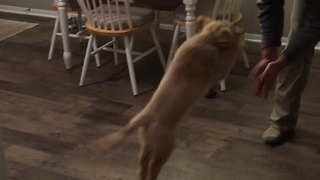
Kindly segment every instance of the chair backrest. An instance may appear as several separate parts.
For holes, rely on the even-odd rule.
[[[87,26],[89,22],[90,28],[102,29],[104,32],[109,31],[127,31],[131,29],[136,29],[136,27],[140,27],[147,23],[152,21],[154,17],[154,10],[142,7],[138,7],[132,6],[132,0],[77,0],[81,8],[87,19]]]
[[[133,28],[133,23],[130,8],[132,0],[77,0],[82,10],[91,26],[93,26],[96,28],[108,30],[121,30],[131,28]]]
[[[215,0],[215,4],[212,11],[211,17],[214,19],[223,20],[227,20],[232,22],[236,24],[237,23],[242,19],[242,14],[241,16],[240,10],[241,0]]]

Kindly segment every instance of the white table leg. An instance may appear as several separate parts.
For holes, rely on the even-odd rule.
[[[72,54],[70,50],[69,37],[68,25],[67,20],[68,20],[66,8],[65,9],[66,4],[65,0],[58,0],[58,10],[60,21],[60,26],[62,37],[63,47],[64,51],[63,56],[66,70],[67,69],[71,69],[72,67]]]
[[[183,0],[184,5],[185,3],[186,9],[186,14],[187,12],[186,21],[186,33],[187,39],[193,36],[196,32],[196,19],[195,12],[196,8],[195,6],[197,2],[197,0]]]

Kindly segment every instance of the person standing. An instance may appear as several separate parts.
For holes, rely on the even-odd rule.
[[[320,0],[294,0],[291,15],[289,38],[288,44],[282,52],[278,54],[278,50],[281,45],[281,38],[283,34],[284,14],[284,0],[257,0],[257,5],[259,12],[258,18],[260,23],[260,27],[262,36],[262,46],[261,59],[252,70],[249,76],[253,81],[254,92],[256,96],[264,98],[268,97],[269,92],[275,83],[275,90],[274,105],[270,117],[270,125],[262,135],[264,142],[272,144],[284,142],[288,134],[294,130],[298,119],[301,96],[306,85],[308,77],[311,61],[314,54],[314,49],[320,39]]]

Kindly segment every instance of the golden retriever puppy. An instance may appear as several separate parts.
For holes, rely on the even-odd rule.
[[[213,21],[209,18],[201,16],[198,19],[199,32],[180,46],[174,57],[157,89],[151,99],[142,111],[137,114],[129,123],[113,134],[101,138],[89,145],[90,149],[97,153],[105,152],[109,149],[121,143],[125,138],[138,129],[140,130],[141,146],[140,155],[139,159],[140,163],[139,175],[141,180],[156,180],[161,168],[168,159],[174,150],[177,125],[189,109],[195,104],[199,97],[203,96],[213,83],[218,82],[225,77],[234,63],[236,57],[239,52],[242,41],[243,33],[240,32],[228,22],[224,21]]]

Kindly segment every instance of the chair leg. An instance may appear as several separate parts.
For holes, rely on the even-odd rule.
[[[167,65],[169,65],[171,62],[173,58],[178,45],[179,36],[180,26],[181,25],[176,25],[175,28],[172,41],[168,57],[167,61]]]
[[[241,49],[241,54],[243,62],[246,68],[249,68],[250,67],[249,62],[247,56],[247,55],[244,48]],[[227,77],[226,78],[220,81],[220,87],[221,91],[226,91],[226,79]],[[229,71],[227,75],[228,77],[229,73]],[[232,68],[234,66],[233,64]],[[231,70],[232,69],[228,70],[231,71]]]
[[[99,53],[96,53],[95,55],[96,67],[100,67],[101,65],[101,63]],[[93,49],[96,50],[97,50],[97,41],[95,37],[93,40]]]
[[[129,73],[132,89],[133,94],[134,96],[138,95],[138,91],[137,86],[135,74],[133,63],[132,54],[131,55],[130,41],[128,36],[126,36],[124,37],[124,41],[126,56],[127,62]]]
[[[166,70],[166,64],[164,55],[159,41],[154,27],[152,26],[151,25],[150,29],[154,43],[156,47],[160,61],[162,65],[164,70]]]
[[[79,85],[82,86],[84,85],[84,81],[87,71],[87,69],[89,64],[91,51],[92,49],[92,45],[95,38],[95,36],[91,34],[89,39],[87,47],[86,52],[85,58],[83,64],[81,76]]]
[[[114,52],[114,60],[116,65],[119,65],[119,56],[117,52]],[[118,47],[117,38],[116,37],[112,37],[113,41],[114,41],[113,46],[113,48],[117,49]]]
[[[78,31],[81,31],[82,29],[82,14],[83,13],[79,12],[77,14],[77,25]]]
[[[234,60],[233,63],[230,67],[231,67],[226,74],[225,78],[220,81],[220,87],[221,91],[226,91],[226,80],[230,73],[232,69],[233,66],[234,68],[235,62]]]
[[[220,81],[220,89],[221,91],[225,91],[226,89],[226,79],[224,79]]]
[[[77,26],[78,32],[82,31],[82,14],[83,13],[79,12],[77,14]],[[82,38],[79,38],[79,42],[81,43],[82,42]]]
[[[159,29],[160,27],[160,19],[159,21],[160,17],[160,11],[159,10],[155,10],[155,28]]]
[[[133,34],[132,36],[131,34],[130,41],[130,50],[132,51],[133,50],[133,46],[135,41],[135,34]]]
[[[56,35],[58,31],[59,25],[59,16],[57,16],[55,22],[53,31],[51,41],[49,53],[48,58],[48,60],[51,60],[53,55],[54,48],[56,40],[56,36],[58,35]]]
[[[246,68],[248,69],[250,66],[248,58],[244,48],[241,49],[241,54],[243,62]]]

